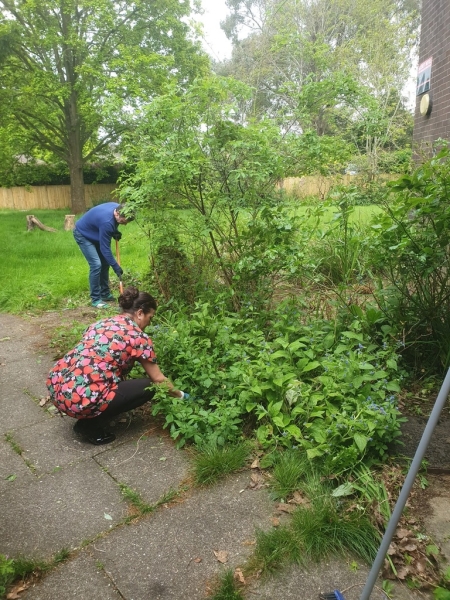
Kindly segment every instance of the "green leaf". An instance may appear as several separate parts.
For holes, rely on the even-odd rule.
[[[333,498],[334,497],[339,497],[351,495],[354,491],[354,489],[353,485],[349,482],[345,482],[334,490],[332,493]]]
[[[310,460],[311,459],[318,457],[323,456],[324,452],[318,448],[311,448],[307,450],[307,456]]]
[[[317,361],[311,361],[313,362],[309,362],[302,370],[302,373],[308,372],[321,366],[319,362]]]
[[[362,434],[356,433],[354,436],[354,440],[360,452],[364,452],[368,442],[368,438]]]

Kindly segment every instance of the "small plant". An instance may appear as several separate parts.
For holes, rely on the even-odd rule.
[[[234,578],[232,570],[227,570],[221,577],[219,582],[218,587],[214,594],[211,598],[211,600],[244,600],[244,596],[240,592],[238,588],[237,584]]]
[[[124,484],[120,483],[119,486],[121,492],[123,496],[137,511],[141,515],[153,512],[161,505],[171,501],[178,493],[174,490],[170,490],[163,495],[154,505],[147,504],[141,497],[137,491]]]
[[[10,559],[6,556],[0,553],[0,598],[6,593],[6,586],[14,579],[15,575],[14,560]]]
[[[287,450],[279,455],[275,462],[272,474],[273,477],[270,483],[271,493],[272,497],[276,500],[284,500],[291,495],[297,490],[303,477],[309,466],[309,461],[307,461],[305,453],[297,450]]]
[[[242,468],[245,464],[250,452],[249,444],[245,442],[241,442],[234,445],[218,446],[216,442],[211,442],[200,447],[198,452],[193,459],[193,464],[194,480],[197,485],[211,485],[228,474],[236,471]]]
[[[290,563],[304,564],[309,561],[319,561],[333,553],[350,554],[370,563],[376,555],[381,536],[365,515],[347,510],[348,506],[340,502],[336,502],[331,494],[331,487],[320,479],[316,473],[311,473],[302,485],[304,491],[308,490],[309,505],[301,506],[296,509],[289,524],[266,532],[258,532],[254,555],[250,562],[250,569],[270,572]]]
[[[6,594],[7,585],[8,586],[17,580],[24,579],[31,574],[38,575],[44,573],[65,560],[69,557],[70,553],[68,549],[63,549],[56,553],[52,560],[48,561],[43,561],[34,559],[30,559],[20,556],[16,558],[10,558],[0,553],[0,599]]]

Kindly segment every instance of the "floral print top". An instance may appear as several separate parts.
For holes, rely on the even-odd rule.
[[[146,359],[152,362],[157,362],[151,339],[136,324],[129,316],[123,314],[102,320],[87,328],[80,343],[55,364],[47,380],[47,384],[53,404],[61,411],[72,417],[79,418],[98,417],[108,406],[109,402],[113,399],[119,382],[123,380],[137,359]]]

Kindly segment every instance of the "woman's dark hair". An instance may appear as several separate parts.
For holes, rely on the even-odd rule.
[[[152,309],[157,310],[157,302],[151,295],[146,292],[141,292],[136,288],[131,286],[126,288],[122,294],[118,297],[118,302],[123,311],[132,314],[136,313],[140,308],[146,315]]]

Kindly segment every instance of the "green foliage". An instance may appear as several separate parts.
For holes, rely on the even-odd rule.
[[[48,164],[39,159],[29,157],[26,162],[18,163],[15,156],[10,156],[0,163],[0,187],[27,186],[56,185],[70,185],[70,180],[69,171],[66,163],[57,160]],[[85,165],[83,169],[84,182],[88,184],[95,183],[116,183],[119,175],[119,171],[117,167],[109,165]]]
[[[12,559],[8,559],[6,555],[0,554],[0,598],[6,593],[6,586],[14,579],[15,575],[14,562]]]
[[[34,156],[45,150],[67,164],[71,179],[73,210],[80,213],[85,209],[82,188],[82,166],[94,157],[112,158],[113,145],[120,141],[124,131],[133,126],[136,115],[143,102],[162,91],[170,81],[178,81],[182,85],[208,69],[207,59],[195,41],[186,19],[190,12],[190,3],[176,0],[125,2],[120,3],[103,0],[92,7],[89,2],[69,2],[62,7],[51,2],[42,2],[38,8],[32,0],[21,2],[1,0],[0,41],[7,38],[8,46],[0,72],[0,105],[4,122],[12,124],[13,130],[20,131],[22,139],[12,144],[12,150],[19,146],[27,150],[19,153]]]
[[[306,457],[305,453],[298,450],[288,450],[279,454],[276,458],[270,482],[271,495],[274,499],[286,501],[288,497],[292,495],[294,491],[298,490],[301,482],[305,474],[310,468],[309,462]]]
[[[314,473],[310,471],[301,486],[306,493],[310,505],[298,507],[292,515],[291,523],[268,532],[258,532],[256,548],[250,563],[252,568],[267,572],[271,572],[290,563],[306,564],[310,561],[319,561],[334,553],[345,554],[349,553],[370,563],[376,555],[380,539],[379,534],[368,518],[358,512],[346,510],[347,506],[335,500],[331,494],[332,488]]]
[[[39,230],[27,231],[24,212],[3,210],[0,213],[0,250],[3,258],[2,275],[2,285],[0,291],[0,310],[15,313],[26,311],[38,311],[60,308],[76,308],[82,306],[90,306],[87,263],[74,240],[71,231],[64,231],[64,217],[68,210],[33,210],[33,214],[46,225],[58,229],[57,233],[51,233]],[[143,238],[137,223],[130,223],[123,230],[123,237],[121,241],[121,261],[125,272],[123,281],[127,285],[137,283],[136,274],[148,271],[148,258],[142,250]],[[111,282],[113,292],[118,295],[118,280],[112,273]],[[69,329],[75,326],[70,322]],[[61,347],[64,347],[63,338]]]
[[[374,266],[380,274],[378,300],[393,326],[402,336],[402,346],[406,346],[404,353],[411,363],[421,368],[436,369],[450,365],[450,285],[448,264],[450,259],[450,165],[448,148],[444,148],[436,156],[416,169],[410,176],[405,176],[390,185],[393,194],[386,201],[384,213],[377,217],[373,226],[378,235],[374,243]]]
[[[248,121],[244,126],[237,121],[239,105],[248,101],[252,90],[230,79],[211,78],[197,81],[183,97],[177,88],[157,98],[149,105],[142,124],[128,146],[127,161],[135,166],[133,173],[123,179],[121,196],[135,207],[143,210],[143,220],[155,223],[155,214],[179,253],[183,253],[191,265],[204,264],[209,256],[207,284],[212,264],[216,280],[229,290],[234,308],[238,309],[250,294],[255,299],[271,293],[274,279],[288,272],[298,251],[295,234],[296,222],[283,205],[283,198],[275,186],[297,161],[293,136],[282,136],[277,124],[267,120],[260,122]],[[190,208],[188,220],[184,221],[172,210],[174,206]],[[178,227],[168,221],[173,218]]]
[[[193,456],[193,466],[194,480],[197,485],[210,485],[216,482],[230,473],[237,471],[243,467],[250,452],[249,443],[243,442],[231,445],[218,446],[216,441],[208,444],[204,444],[198,448],[198,452]]]
[[[182,445],[189,439],[198,444],[207,439],[214,439],[220,445],[240,437],[245,423],[257,427],[257,439],[265,447],[303,447],[310,459],[319,458],[328,472],[338,473],[353,466],[365,456],[384,457],[387,446],[399,433],[399,424],[396,394],[399,390],[399,374],[395,350],[381,331],[376,334],[381,338],[376,340],[363,330],[363,312],[344,330],[336,332],[334,323],[320,321],[304,324],[300,321],[301,313],[295,304],[283,303],[268,314],[253,312],[250,306],[240,314],[228,313],[223,306],[198,305],[188,319],[183,313],[166,311],[152,328],[150,334],[158,350],[163,371],[170,372],[180,388],[188,390],[195,400],[189,403],[173,398],[162,398],[153,405],[154,414],[163,413],[172,436]]]
[[[317,562],[333,553],[342,553],[349,552],[369,564],[375,558],[380,540],[379,534],[368,518],[355,512],[344,514],[339,513],[327,497],[319,497],[310,508],[300,508],[292,516],[292,528],[294,535],[301,540],[303,550],[308,559]]]
[[[23,579],[32,574],[40,574],[49,570],[58,564],[65,561],[69,556],[69,551],[64,548],[56,553],[54,557],[49,561],[45,561],[33,559],[29,559],[22,556],[15,558],[10,558],[0,553],[0,598],[5,597],[8,585],[12,584],[16,580]]]
[[[218,588],[211,597],[211,600],[244,600],[244,596],[240,592],[235,581],[233,572],[230,568],[226,572],[221,575],[220,580],[218,584]]]

